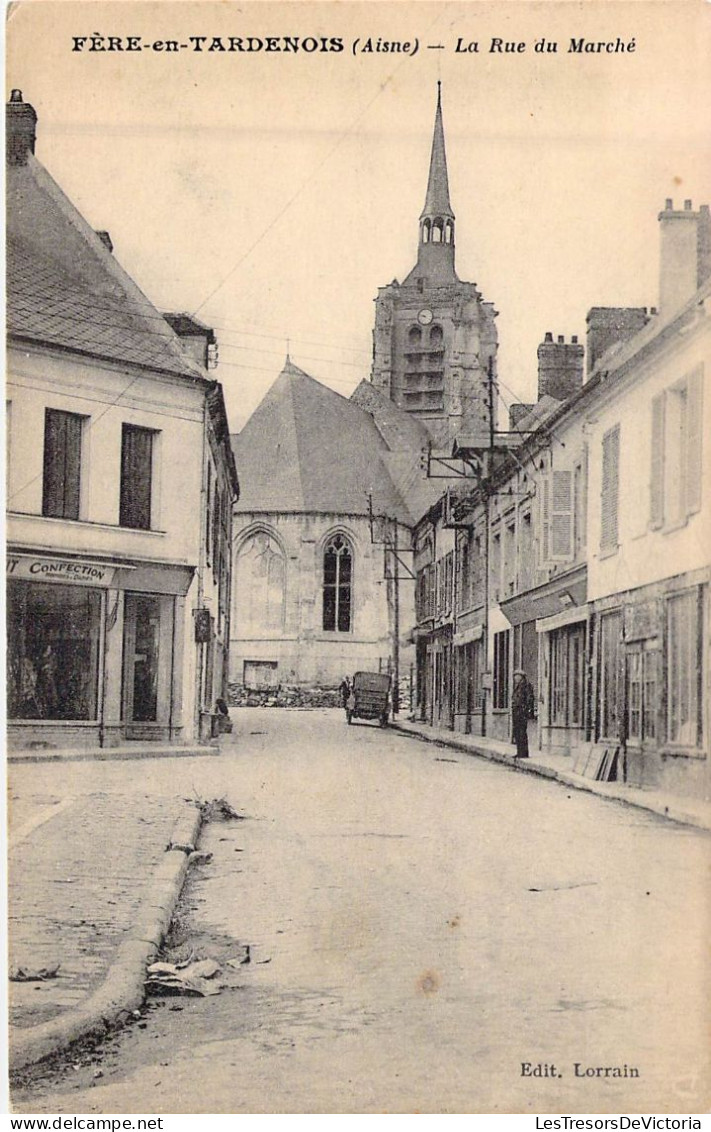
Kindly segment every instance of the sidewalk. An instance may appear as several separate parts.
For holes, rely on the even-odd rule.
[[[616,782],[599,782],[573,773],[571,757],[551,752],[533,751],[528,760],[515,760],[515,745],[492,739],[437,728],[424,723],[399,720],[392,722],[391,726],[401,732],[428,742],[437,743],[468,754],[504,764],[518,771],[552,779],[573,788],[587,791],[612,800],[639,807],[666,818],[711,832],[711,804],[697,799],[670,795],[656,791],[637,788]]]
[[[186,866],[185,852],[167,851],[176,829],[192,831],[200,817],[196,806],[171,793],[161,796],[101,791],[65,795],[55,780],[52,794],[40,793],[43,783],[39,778],[36,789],[10,790],[9,819],[8,933],[10,974],[23,972],[27,981],[9,981],[9,1006],[11,1066],[38,1059],[25,1051],[40,1049],[43,1057],[91,1028],[91,1017],[109,1023],[119,1015],[128,995],[142,989],[142,952],[150,953],[160,927],[170,918]],[[51,972],[59,964],[55,977],[35,978],[44,968]]]

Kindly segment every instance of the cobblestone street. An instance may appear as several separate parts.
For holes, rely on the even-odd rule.
[[[14,1096],[18,1112],[121,1113],[582,1112],[694,1112],[708,1108],[709,1061],[704,1027],[709,1005],[707,951],[709,838],[706,834],[546,781],[369,725],[347,727],[340,712],[243,709],[220,758],[12,768],[12,789],[20,802],[32,788],[57,798],[84,791],[80,813],[92,812],[97,795],[141,810],[150,796],[152,821],[175,796],[226,797],[249,820],[206,826],[201,844],[214,859],[191,874],[180,910],[180,930],[201,952],[223,960],[248,942],[252,961],[240,969],[240,986],[208,999],[156,999],[144,1029],[129,1027],[103,1045],[99,1082],[88,1067],[41,1076]],[[96,921],[106,911],[81,905],[71,916]],[[86,846],[87,862],[104,860],[91,837]],[[72,820],[70,807],[53,820]]]

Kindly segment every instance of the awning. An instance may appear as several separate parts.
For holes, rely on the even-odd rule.
[[[586,604],[587,598],[587,567],[583,566],[561,577],[556,577],[540,586],[500,602],[500,608],[512,626],[544,619]]]
[[[536,621],[536,630],[538,633],[547,632],[569,625],[586,621],[589,617],[592,610],[591,603],[585,603],[584,605],[570,608],[552,616]]]
[[[114,582],[116,588],[135,592],[182,596],[186,595],[193,578],[195,567],[187,565],[161,564],[150,565],[141,563],[128,570],[122,567],[117,570]]]
[[[483,639],[484,627],[481,623],[455,633],[453,640],[454,646],[461,646]]]

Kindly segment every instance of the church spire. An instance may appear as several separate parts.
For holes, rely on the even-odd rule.
[[[441,99],[441,83],[438,81],[438,93],[426,196],[424,207],[419,219],[418,263],[411,276],[444,282],[457,278],[454,269],[454,248],[455,218],[450,202]]]
[[[427,219],[434,220],[438,218],[454,220],[454,215],[450,202],[444,133],[441,103],[441,82],[438,81],[438,93],[426,199],[420,221]]]

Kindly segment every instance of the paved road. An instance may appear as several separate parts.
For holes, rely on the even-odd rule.
[[[709,1003],[707,951],[709,836],[635,810],[366,725],[347,729],[339,713],[242,710],[233,741],[219,760],[140,763],[141,790],[227,795],[249,820],[208,826],[202,845],[214,853],[213,863],[196,871],[185,894],[178,931],[201,951],[224,959],[249,942],[252,962],[238,971],[239,987],[205,1000],[161,1000],[148,1015],[145,1029],[131,1028],[105,1044],[100,1079],[90,1065],[49,1078],[15,1097],[20,1111],[193,1113],[693,1112],[709,1107],[709,1062],[704,1023]],[[118,764],[72,772],[99,775],[118,789],[138,789]],[[575,1076],[607,1066],[629,1076]],[[549,1067],[546,1076],[522,1074],[522,1065]]]

